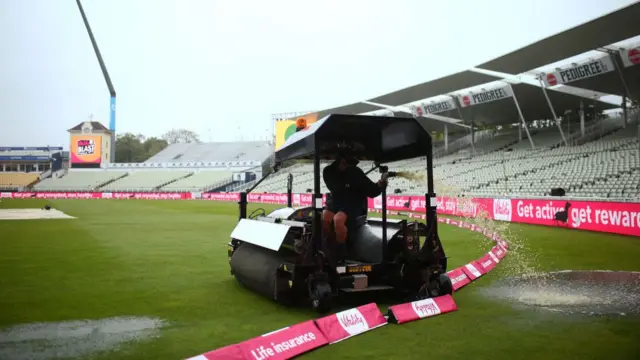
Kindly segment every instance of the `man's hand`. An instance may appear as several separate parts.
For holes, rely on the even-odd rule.
[[[383,173],[379,181],[377,182],[378,186],[382,187],[386,187],[388,184],[388,173]]]

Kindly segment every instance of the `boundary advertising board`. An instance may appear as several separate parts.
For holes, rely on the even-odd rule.
[[[453,197],[437,197],[437,210],[439,214],[467,217],[484,216],[491,219],[500,221],[557,227],[640,237],[640,203],[624,202],[584,201],[567,200],[562,198],[534,199],[521,198],[517,199],[484,198],[460,199]],[[193,193],[150,193],[62,192],[5,192],[0,194],[1,198],[78,199],[131,199],[154,200],[188,200],[239,201],[239,193],[203,193],[198,196]],[[387,200],[388,210],[410,213],[424,213],[426,202],[424,196],[388,195]],[[251,203],[276,204],[286,206],[288,195],[277,193],[249,193],[247,199]],[[313,196],[309,193],[293,194],[293,206],[311,206]],[[382,202],[381,197],[369,200],[368,208],[372,211],[380,211]]]

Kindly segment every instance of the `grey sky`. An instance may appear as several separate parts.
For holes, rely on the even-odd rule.
[[[159,135],[170,128],[183,127],[197,131],[203,140],[226,141],[271,137],[271,113],[317,110],[362,100],[468,68],[633,2],[629,0],[540,0],[533,1],[501,0],[486,1],[456,0],[326,0],[313,2],[296,0],[84,0],[83,4],[118,94],[117,131]],[[107,126],[109,121],[109,95],[74,0],[0,0],[0,100],[0,146],[68,145],[67,129],[84,120],[90,114]]]

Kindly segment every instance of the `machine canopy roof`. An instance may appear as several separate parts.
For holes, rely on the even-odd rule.
[[[331,114],[313,123],[306,128],[290,136],[282,146],[275,154],[275,161],[279,163],[284,161],[296,159],[313,159],[317,149],[320,160],[333,160],[336,156],[336,152],[346,145],[358,159],[383,163],[425,156],[432,151],[431,137],[428,132],[418,119],[406,118],[357,115]]]

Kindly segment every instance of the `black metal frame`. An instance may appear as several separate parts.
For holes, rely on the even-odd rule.
[[[267,178],[272,174],[276,173],[280,169],[277,167],[275,167],[272,172],[268,173],[260,179],[249,189],[239,193],[239,203],[238,201],[239,209],[239,219],[247,219],[247,207],[248,203],[247,198],[248,194],[252,192],[258,186]],[[292,193],[293,175],[289,174],[287,178],[287,206],[291,208],[293,204],[292,197]]]
[[[287,207],[292,208],[293,206],[292,198],[293,180],[293,175],[290,173],[289,172],[287,179]]]
[[[428,284],[433,273],[431,269],[435,266],[437,272],[446,272],[446,258],[438,235],[433,173],[433,153],[431,137],[417,119],[406,119],[349,115],[331,115],[322,119],[315,129],[298,132],[290,137],[280,150],[275,153],[276,162],[272,171],[260,179],[249,189],[240,193],[239,209],[240,219],[247,218],[247,195],[272,174],[278,171],[281,164],[286,161],[298,159],[307,159],[313,162],[313,187],[311,237],[309,252],[302,264],[290,264],[295,277],[304,276],[311,295],[314,286],[331,283],[333,290],[334,281],[342,282],[344,275],[335,276],[332,271],[327,272],[326,268],[331,262],[324,256],[322,214],[324,208],[321,187],[321,160],[335,160],[335,148],[331,147],[336,134],[344,136],[348,139],[351,133],[356,141],[370,146],[356,152],[356,158],[363,160],[373,160],[376,165],[365,173],[368,174],[377,169],[384,178],[396,176],[396,172],[389,172],[388,166],[381,165],[381,163],[426,156],[427,178],[427,192],[424,196],[426,201],[426,223],[424,227],[425,242],[415,255],[408,259],[412,268],[425,269],[426,273],[421,271],[422,284]],[[381,224],[382,230],[381,263],[369,264],[377,274],[386,273],[394,264],[392,259],[388,259],[388,239],[387,188],[382,190],[382,215]],[[292,181],[293,177],[290,173],[287,179],[287,205],[292,208]],[[359,129],[370,122],[371,126],[357,133],[349,132],[355,129]],[[440,253],[434,253],[434,246],[440,247]]]
[[[355,153],[363,158],[376,161],[376,166],[366,173],[379,169],[381,174],[388,176],[394,176],[394,172],[387,172],[389,168],[378,163],[400,160],[421,156],[426,156],[427,178],[427,191],[425,195],[426,205],[427,241],[440,243],[437,227],[436,196],[434,191],[432,138],[418,119],[395,118],[334,114],[319,120],[314,129],[298,132],[290,138],[276,154],[276,164],[283,161],[297,159],[311,159],[313,163],[314,182],[312,207],[314,211],[312,226],[312,250],[314,254],[321,250],[323,237],[321,224],[322,202],[320,161],[324,159],[332,160],[332,150],[327,150],[325,140],[337,131],[337,122],[341,127],[351,121],[366,121],[374,126],[369,138],[373,137],[371,144],[378,145],[374,150],[368,149]],[[381,124],[388,126],[400,125],[391,132],[406,134],[410,131],[418,131],[411,140],[402,141],[388,133],[376,133],[380,128]],[[382,193],[383,245],[388,244],[387,221],[387,193],[385,188]],[[368,141],[366,135],[359,134],[359,141]],[[422,245],[421,252],[426,256],[427,246]],[[387,150],[391,143],[396,147],[391,150]],[[324,264],[316,263],[320,269]],[[386,247],[380,250],[386,254]],[[388,261],[384,255],[383,260]]]
[[[239,220],[248,218],[247,217],[247,203],[248,205],[247,196],[250,193],[275,171],[269,173],[256,182],[252,187],[245,191],[239,193],[239,203],[238,201],[239,209]]]
[[[316,141],[315,148],[315,153],[313,161],[314,181],[314,186],[313,203],[312,205],[314,212],[312,223],[312,245],[311,249],[314,261],[316,261],[316,269],[321,271],[324,266],[323,259],[321,259],[317,256],[315,256],[322,248],[322,240],[324,236],[322,226],[322,212],[324,208],[322,204],[323,196],[321,192],[321,185],[320,181],[321,177],[320,168],[320,161],[318,144]]]

